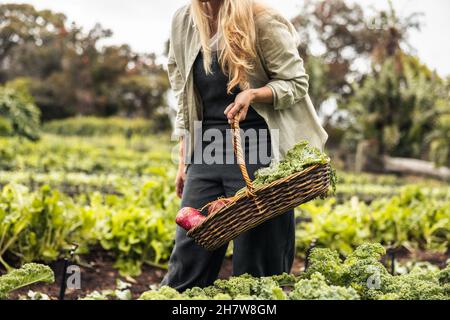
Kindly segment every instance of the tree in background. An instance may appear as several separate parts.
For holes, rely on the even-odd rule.
[[[433,124],[431,132],[426,137],[426,142],[429,143],[430,149],[430,159],[438,165],[444,165],[450,168],[450,78],[446,78],[445,85],[442,86],[442,94],[439,95],[439,98],[436,102],[437,115]]]
[[[350,4],[343,0],[320,1],[312,0],[306,0],[300,10],[301,13],[292,20],[298,31],[302,40],[299,50],[301,54],[305,59],[307,71],[310,76],[311,97],[318,108],[330,97],[344,98],[353,94],[353,87],[352,83],[361,80],[365,73],[361,70],[360,66],[369,63],[381,63],[388,57],[392,56],[402,47],[409,47],[407,41],[410,31],[414,29],[420,29],[419,14],[415,13],[403,19],[397,17],[391,6],[390,12],[380,11],[370,15],[358,3]],[[315,45],[320,54],[312,54],[311,44]]]
[[[346,142],[353,140],[373,139],[377,141],[378,153],[402,157],[427,158],[430,150],[432,138],[427,141],[426,137],[430,136],[434,131],[433,135],[439,142],[443,137],[438,138],[439,134],[435,131],[435,126],[440,120],[444,109],[450,110],[450,106],[445,98],[448,94],[444,80],[432,72],[415,57],[403,54],[401,57],[389,58],[382,64],[379,70],[375,69],[360,82],[354,85],[355,94],[348,100],[346,107],[350,112],[351,116],[349,118],[350,124],[346,133]]]
[[[356,150],[359,143],[370,140],[375,142],[377,156],[386,153],[390,155],[428,159],[444,165],[449,161],[448,81],[443,80],[412,56],[407,39],[411,30],[420,29],[419,14],[415,13],[404,18],[397,15],[392,6],[386,11],[367,11],[358,4],[349,4],[343,0],[318,1],[306,0],[299,15],[292,20],[303,41],[299,48],[310,78],[310,95],[320,114],[324,115],[324,124],[330,135],[329,146],[339,147],[343,154],[350,154]],[[29,5],[0,4],[0,84],[19,78],[24,80],[42,113],[43,120],[81,115],[109,116],[118,115],[130,117],[139,116],[151,118],[164,129],[169,126],[166,96],[169,85],[165,70],[157,63],[155,54],[135,54],[128,45],[114,46],[100,46],[101,41],[111,36],[111,31],[97,25],[87,33],[75,24],[68,24],[66,16],[47,10],[40,11]],[[339,106],[331,115],[321,112],[327,101]],[[319,50],[312,50],[311,44],[317,46]]]
[[[27,85],[25,80],[17,80],[6,86],[0,86],[0,135],[18,135],[31,140],[37,140],[39,137],[40,112],[34,103],[34,100],[27,90]]]
[[[299,50],[305,58],[306,69],[310,77],[310,95],[320,113],[324,102],[331,99],[338,105],[338,110],[325,118],[325,125],[330,134],[330,143],[341,147],[345,154],[356,150],[359,142],[372,141],[378,156],[385,153],[393,156],[412,157],[432,160],[440,164],[449,164],[450,139],[448,139],[448,84],[409,53],[411,47],[407,41],[411,30],[420,30],[420,13],[414,13],[405,17],[399,17],[389,0],[390,10],[369,12],[356,3],[351,5],[343,0],[321,1],[306,0],[300,14],[292,20],[303,40]],[[314,55],[310,46],[312,43],[322,53]]]
[[[350,112],[350,116],[345,120],[350,122],[345,137],[353,136],[355,141],[373,140],[372,151],[379,155],[386,154],[393,156],[417,158],[434,161],[438,164],[449,164],[449,153],[450,143],[445,127],[445,112],[449,113],[448,92],[448,84],[436,73],[420,62],[418,58],[405,52],[406,38],[409,29],[419,27],[418,23],[413,20],[416,15],[402,19],[398,17],[391,4],[390,12],[381,12],[373,24],[379,35],[379,39],[371,54],[371,70],[353,85],[353,95],[341,98],[340,108]],[[343,140],[348,143],[348,138]]]
[[[127,45],[117,46],[99,46],[101,41],[111,36],[112,32],[97,25],[93,29],[86,33],[74,23],[69,24],[65,15],[46,10],[40,11],[29,5],[5,4],[0,6],[0,18],[2,22],[0,30],[0,84],[18,77],[29,77],[29,88],[42,112],[43,120],[80,115],[108,116],[113,115],[140,116],[151,117],[155,116],[164,117],[160,110],[166,105],[165,96],[169,86],[163,66],[156,64],[154,55],[142,55],[134,53]]]

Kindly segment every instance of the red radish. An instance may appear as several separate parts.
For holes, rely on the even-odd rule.
[[[213,202],[209,205],[208,211],[208,215],[217,212],[229,204],[232,200],[230,199],[225,198],[221,198]]]
[[[201,223],[206,217],[202,215],[200,211],[194,208],[188,207],[183,207],[178,213],[176,217],[176,223],[181,227],[187,231],[188,231]]]

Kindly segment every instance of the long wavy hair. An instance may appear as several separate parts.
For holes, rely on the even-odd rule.
[[[248,75],[253,71],[255,62],[257,56],[256,43],[255,15],[261,14],[264,11],[271,11],[272,9],[265,5],[253,0],[222,0],[218,16],[218,28],[217,32],[222,36],[219,39],[219,54],[218,59],[224,73],[228,75],[229,79],[227,91],[230,95],[234,87],[239,85],[242,90],[249,89]],[[204,58],[204,67],[207,74],[211,74],[212,51],[209,45],[210,37],[212,32],[209,21],[210,17],[206,9],[206,3],[198,0],[191,0],[191,13],[195,23],[199,31]]]

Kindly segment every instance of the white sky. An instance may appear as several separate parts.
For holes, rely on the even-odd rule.
[[[169,35],[171,17],[175,10],[190,0],[167,0],[163,1],[151,0],[21,0],[12,0],[8,1],[0,0],[0,3],[29,3],[34,5],[39,9],[49,9],[65,13],[69,19],[89,30],[97,21],[107,28],[113,30],[115,36],[107,42],[113,44],[126,43],[139,52],[154,52],[158,54],[163,53],[164,43]],[[450,75],[450,0],[393,0],[394,6],[402,16],[419,10],[426,15],[423,19],[424,25],[421,33],[413,32],[410,41],[420,58],[432,68],[437,70],[441,75]],[[299,5],[303,0],[263,0],[268,4],[272,5],[288,17],[294,17],[299,11]],[[363,7],[387,8],[387,0],[358,0]],[[349,0],[353,2],[357,0]]]

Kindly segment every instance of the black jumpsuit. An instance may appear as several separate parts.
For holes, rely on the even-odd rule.
[[[233,257],[233,276],[248,273],[254,276],[268,276],[285,272],[290,272],[294,258],[295,248],[295,226],[293,210],[270,220],[243,234],[234,240]],[[161,285],[168,285],[180,291],[196,286],[204,287],[212,284],[218,275],[227,249],[226,245],[214,251],[208,251],[195,243],[193,239],[186,236],[186,231],[177,226],[175,244],[169,263],[169,270]],[[237,191],[245,186],[239,167],[235,162],[230,164],[203,162],[188,165],[181,207],[189,207],[200,208],[209,202],[223,196],[228,197],[233,196]],[[224,112],[225,108],[232,103],[239,92],[239,88],[235,89],[232,95],[227,95],[227,86],[228,78],[222,71],[218,62],[217,55],[213,52],[212,63],[212,74],[206,74],[204,69],[202,52],[200,52],[194,64],[194,83],[203,105],[202,116],[202,126],[203,132],[212,128],[224,133],[230,126]],[[254,138],[245,139],[244,147],[248,172],[252,180],[256,170],[269,164],[257,157],[257,161],[249,161],[249,154],[256,151],[260,148],[268,149],[270,154],[270,135]],[[246,119],[240,125],[244,132],[249,129],[268,130],[265,120],[250,106]],[[222,155],[225,162],[225,154],[232,156],[231,135],[227,135],[225,141],[213,141],[217,146],[223,143]],[[203,151],[209,142],[202,141]]]

